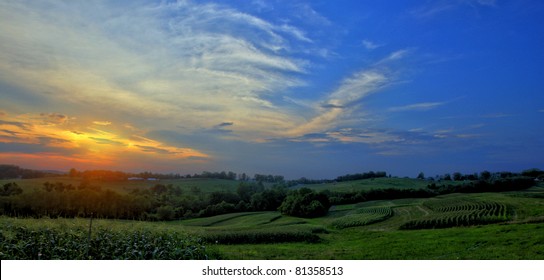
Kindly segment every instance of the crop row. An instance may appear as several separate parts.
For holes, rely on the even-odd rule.
[[[389,207],[364,207],[356,210],[356,213],[359,214],[374,214],[378,215],[391,216],[393,213],[392,209]]]
[[[476,201],[456,199],[450,200],[436,200],[424,203],[424,207],[425,206],[434,211],[441,212],[471,211],[475,211],[484,209],[491,212],[496,211],[497,213],[493,215],[501,216],[505,216],[507,209],[506,205],[493,201]]]
[[[393,215],[393,210],[389,207],[364,207],[366,208],[356,209],[355,213],[346,215],[338,218],[332,221],[331,225],[336,228],[341,229],[350,227],[354,227],[367,225],[378,222],[383,221],[387,219]]]
[[[62,230],[45,228],[40,230],[31,229],[21,226],[8,226],[0,229],[0,259],[24,259],[28,260],[43,259],[61,259],[68,260],[91,259],[105,260],[118,259],[197,259],[207,259],[206,250],[201,241],[181,233],[140,231],[128,232],[118,232],[107,229],[98,229],[93,231],[89,242],[88,233],[81,229]]]
[[[428,202],[423,205],[434,211],[430,215],[417,219],[409,221],[401,226],[401,229],[443,228],[459,226],[468,226],[501,222],[509,220],[509,215],[511,210],[507,205],[492,201],[452,200],[437,200],[433,202]]]
[[[485,216],[473,213],[469,214],[462,214],[458,213],[453,215],[447,215],[436,217],[421,219],[413,220],[406,223],[401,226],[401,229],[419,229],[442,228],[446,228],[460,226],[466,226],[487,224],[501,222],[509,220],[502,217],[485,215]]]

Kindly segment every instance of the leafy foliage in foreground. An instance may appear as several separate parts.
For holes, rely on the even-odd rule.
[[[38,230],[22,226],[7,225],[0,230],[0,259],[71,259],[75,260],[84,259],[102,260],[121,259],[143,260],[148,259],[158,260],[163,259],[169,260],[174,259],[208,259],[205,248],[200,241],[179,233],[141,231],[125,232],[118,232],[108,229],[99,229],[92,233],[90,244],[86,230],[76,228],[68,230],[51,229],[47,228]]]

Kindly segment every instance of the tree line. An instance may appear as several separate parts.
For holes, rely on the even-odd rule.
[[[307,188],[290,189],[280,183],[271,187],[264,187],[262,183],[248,182],[240,182],[236,192],[217,191],[205,194],[197,187],[185,190],[178,186],[158,184],[148,189],[136,189],[124,195],[111,190],[102,190],[99,185],[82,183],[77,186],[60,182],[52,183],[46,182],[41,189],[25,192],[15,183],[4,184],[0,191],[0,215],[27,217],[87,217],[91,215],[102,218],[149,220],[168,220],[211,216],[228,213],[252,211],[274,211],[278,210],[287,215],[302,217],[315,217],[325,215],[331,205],[356,203],[374,200],[385,200],[405,198],[424,198],[456,192],[491,192],[512,191],[526,189],[536,184],[534,177],[519,176],[513,177],[474,181],[458,185],[433,183],[422,189],[378,189],[347,192],[336,192],[332,190],[317,192]]]
[[[0,179],[26,179],[52,177],[68,176],[74,178],[81,178],[86,180],[103,181],[125,181],[133,178],[144,179],[175,179],[194,178],[217,179],[231,180],[250,181],[273,183],[280,183],[284,181],[284,176],[280,175],[264,174],[255,174],[253,177],[243,173],[238,174],[231,171],[224,171],[216,172],[204,171],[200,173],[182,175],[178,173],[170,173],[166,174],[162,173],[155,173],[146,171],[137,173],[129,172],[106,170],[86,170],[82,171],[72,168],[67,172],[53,171],[41,171],[23,168],[13,165],[0,164]]]
[[[170,184],[158,184],[146,189],[135,189],[125,193],[119,193],[108,189],[104,190],[100,187],[100,181],[85,180],[83,176],[77,185],[59,182],[45,182],[41,188],[25,191],[14,182],[6,183],[0,188],[0,215],[27,217],[86,217],[93,216],[103,218],[147,220],[168,220],[198,217],[204,217],[235,212],[258,211],[279,211],[288,215],[303,217],[313,217],[325,215],[331,205],[356,203],[373,200],[384,200],[404,198],[422,198],[457,192],[492,192],[521,190],[534,186],[544,173],[536,168],[519,173],[504,172],[500,173],[481,173],[478,180],[452,184],[446,180],[430,182],[424,189],[381,189],[346,192],[338,192],[333,189],[317,192],[307,188],[290,188],[296,181],[286,181],[281,177],[262,175],[262,181],[240,181],[235,192],[219,191],[206,193],[196,186],[186,189]],[[343,176],[345,180],[362,176],[369,178],[385,176],[383,173],[370,173],[353,176]],[[106,172],[107,176],[118,176],[117,172]]]
[[[284,176],[267,174],[256,174],[252,177],[244,173],[237,174],[237,173],[230,171],[224,171],[216,172],[204,171],[200,174],[196,173],[192,175],[190,174],[184,175],[169,173],[171,174],[165,174],[148,172],[132,173],[119,171],[101,170],[93,170],[79,171],[73,168],[67,173],[71,177],[78,177],[89,180],[110,181],[124,181],[135,178],[140,179],[148,179],[152,178],[157,179],[188,179],[193,178],[216,179],[230,180],[251,181],[273,183],[282,183],[284,180]]]
[[[41,171],[22,168],[16,165],[12,165],[0,164],[0,179],[12,179],[16,178],[27,179],[38,178],[63,176],[65,174],[51,171]]]
[[[121,193],[108,189],[103,190],[96,182],[81,180],[78,185],[67,184],[60,182],[45,182],[42,187],[26,192],[14,182],[4,184],[0,189],[0,215],[4,215],[24,217],[86,217],[93,216],[103,218],[149,220],[169,220],[196,217],[204,217],[233,212],[252,211],[276,211],[287,195],[287,188],[281,184],[265,188],[262,183],[252,182],[240,182],[236,192],[217,191],[205,194],[199,187],[192,187],[188,190],[171,184],[157,184],[148,189],[135,189],[127,193]]]
[[[539,180],[544,180],[544,171],[539,169],[533,168],[518,173],[506,171],[497,172],[483,171],[479,173],[465,174],[458,172],[451,173],[446,173],[442,175],[436,175],[435,177],[431,177],[425,178],[424,172],[420,172],[416,178],[419,179],[426,179],[430,181],[439,181],[437,182],[446,181],[485,181],[501,179],[523,176],[528,177]]]
[[[487,180],[468,181],[462,184],[450,184],[446,183],[440,184],[432,183],[421,189],[398,189],[394,188],[366,190],[347,192],[338,192],[327,190],[325,192],[328,196],[332,204],[349,204],[369,201],[374,200],[387,200],[407,198],[426,198],[453,193],[469,193],[513,191],[522,190],[535,186],[536,182],[534,177],[524,176],[513,176],[502,178],[494,178]]]
[[[290,191],[283,183],[266,188],[262,183],[250,182],[240,182],[235,192],[217,191],[205,194],[199,187],[193,187],[188,190],[178,186],[158,184],[148,189],[136,189],[124,194],[109,189],[103,190],[99,185],[87,183],[83,181],[78,185],[67,184],[60,182],[53,183],[45,182],[42,187],[25,193],[16,183],[6,183],[0,190],[0,215],[23,217],[68,217],[88,217],[92,216],[102,218],[146,220],[150,221],[205,217],[236,212],[259,211],[275,211],[280,210],[283,214],[302,217],[314,217],[326,214],[330,206],[327,195],[305,188]]]

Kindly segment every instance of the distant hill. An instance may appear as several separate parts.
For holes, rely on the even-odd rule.
[[[49,177],[53,177],[66,174],[66,172],[59,171],[55,170],[34,170],[22,168],[16,165],[0,164],[0,179],[14,179],[18,178],[25,179],[36,178]]]
[[[48,174],[67,175],[66,174],[68,173],[64,171],[54,170],[38,170],[36,171],[42,172]]]

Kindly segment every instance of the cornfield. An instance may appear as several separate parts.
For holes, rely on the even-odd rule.
[[[430,215],[417,219],[409,221],[402,225],[400,229],[418,229],[441,228],[487,224],[508,221],[510,218],[512,211],[506,204],[490,201],[452,199],[447,200],[438,200],[426,202],[422,205],[433,211]]]
[[[147,260],[152,259],[157,260],[164,259],[168,260],[187,259],[208,259],[206,248],[201,241],[181,233],[169,232],[136,231],[130,232],[120,232],[107,229],[98,229],[93,231],[90,240],[87,233],[83,228],[65,229],[52,229],[46,228],[38,230],[22,226],[5,225],[0,231],[0,259],[16,259],[35,260],[44,259],[85,260]]]
[[[334,227],[340,229],[351,227],[363,226],[378,222],[383,221],[387,219],[393,215],[393,210],[389,207],[364,207],[366,208],[357,209],[354,213],[343,216],[334,220],[331,224]]]

